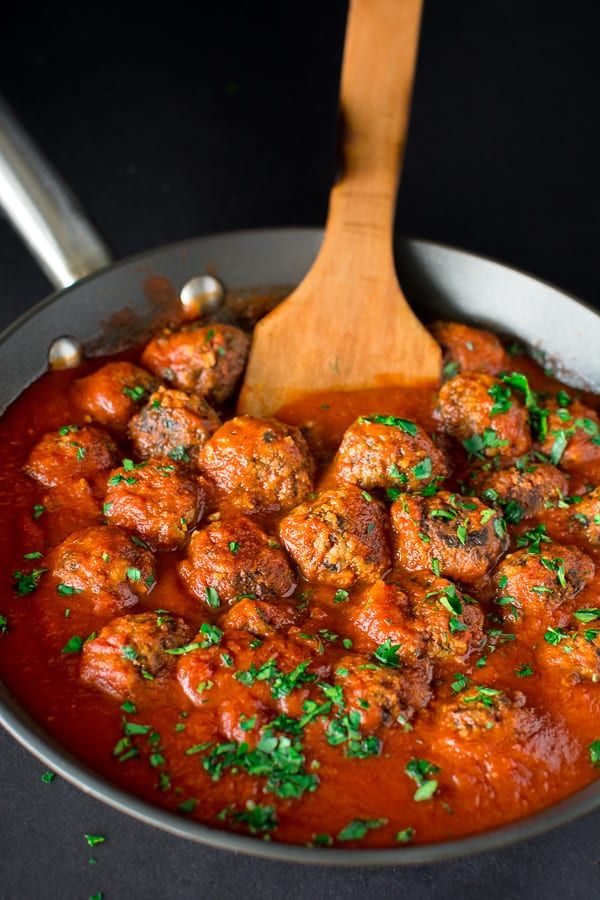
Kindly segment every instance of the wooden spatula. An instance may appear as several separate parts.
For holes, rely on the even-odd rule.
[[[407,133],[422,0],[351,0],[345,43],[340,98],[342,124],[343,178],[332,188],[324,241],[314,264],[298,288],[256,326],[239,411],[260,416],[270,415],[305,394],[330,390],[348,390],[436,382],[440,379],[441,350],[412,312],[397,282],[393,257],[393,221],[400,170]]]

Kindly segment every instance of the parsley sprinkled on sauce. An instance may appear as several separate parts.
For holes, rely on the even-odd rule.
[[[9,630],[8,620],[6,616],[0,613],[0,634],[3,635],[8,634]]]
[[[63,583],[59,583],[56,588],[58,594],[62,596],[69,596],[81,593],[82,589],[78,589],[70,585]]]
[[[408,843],[414,838],[415,834],[415,829],[410,826],[396,833],[395,840],[399,843]]]
[[[233,819],[237,822],[246,825],[249,831],[253,834],[272,831],[276,829],[278,825],[277,815],[273,806],[264,806],[248,801],[245,811],[237,812],[233,814]]]
[[[584,623],[588,623],[597,619],[600,618],[600,608],[587,608],[583,609],[580,609],[574,612],[574,617],[579,621]]]
[[[371,819],[355,818],[342,828],[337,835],[338,841],[354,841],[359,840],[365,837],[369,831],[382,827],[388,823],[386,818]]]
[[[424,759],[412,758],[407,764],[405,768],[405,772],[417,785],[417,789],[413,797],[415,801],[419,802],[432,799],[438,788],[438,781],[430,777],[440,771],[439,767]]]
[[[229,549],[232,554],[237,554],[240,548],[240,546],[239,542],[235,541],[230,541],[228,545]]]
[[[516,670],[516,675],[519,677],[528,677],[534,674],[533,668],[529,664],[525,664],[521,666]]]
[[[20,596],[25,596],[35,591],[37,587],[42,574],[46,572],[46,568],[35,569],[30,572],[23,572],[19,570],[13,572],[12,577],[15,583],[15,587],[16,593]]]
[[[488,393],[494,402],[489,413],[491,417],[506,413],[512,407],[511,392],[510,388],[505,384],[494,384],[488,389]]]
[[[139,568],[133,567],[127,568],[126,575],[127,579],[132,582],[139,582],[142,578],[142,574]]]
[[[588,746],[588,750],[591,764],[595,767],[600,767],[600,740],[595,740]]]
[[[84,639],[78,635],[74,635],[66,643],[61,650],[61,654],[71,654],[80,653],[82,649],[84,643]]]
[[[197,805],[197,800],[193,798],[189,798],[178,805],[178,809],[182,812],[188,814],[193,813]]]
[[[32,509],[32,518],[35,519],[39,518],[46,510],[45,506],[41,504],[35,504]]]
[[[349,591],[342,589],[338,589],[335,593],[333,600],[335,604],[346,602],[349,598]]]
[[[432,473],[432,462],[430,457],[425,457],[423,460],[413,467],[412,472],[416,479],[426,479],[431,477]]]
[[[470,455],[479,458],[483,458],[483,450],[487,448],[499,448],[508,446],[509,442],[507,439],[500,439],[494,429],[490,427],[485,429],[482,435],[475,434],[462,441],[464,447]]]
[[[44,555],[39,551],[34,551],[24,554],[23,557],[24,559],[31,560],[40,558]]]

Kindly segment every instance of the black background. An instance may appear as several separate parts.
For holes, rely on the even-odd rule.
[[[67,179],[119,258],[192,235],[239,228],[323,223],[333,172],[337,86],[346,4],[338,1],[221,3],[188,7],[172,2],[156,9],[147,4],[8,4],[0,27],[0,88],[36,140]],[[398,207],[397,230],[467,248],[522,267],[600,306],[598,264],[598,88],[597,39],[593,2],[542,3],[537,0],[427,0],[410,137]],[[4,735],[0,735],[0,897],[5,898],[84,898],[102,889],[107,900],[118,898],[327,898],[452,896],[458,898],[588,898],[600,892],[600,813],[525,844],[481,857],[416,869],[337,871],[261,862],[199,847],[147,828],[91,800],[65,783],[41,784],[42,766]],[[0,219],[0,325],[4,325],[47,293],[49,285],[5,222]],[[83,832],[106,833],[108,842],[89,853]]]

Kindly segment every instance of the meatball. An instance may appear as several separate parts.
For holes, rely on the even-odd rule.
[[[506,619],[516,621],[521,610],[543,624],[543,613],[552,611],[575,598],[593,577],[595,569],[592,560],[577,548],[548,543],[544,543],[539,554],[523,549],[507,555],[495,571],[493,578],[497,593],[496,601],[504,607]]]
[[[383,505],[356,487],[349,485],[338,489],[323,492],[317,498],[299,506],[286,516],[280,523],[280,537],[285,547],[298,566],[306,580],[346,588],[359,581],[370,582],[377,580],[391,565],[385,534],[386,520]]]
[[[218,603],[232,603],[244,596],[263,598],[280,596],[285,597],[292,593],[296,585],[296,579],[285,554],[276,540],[272,539],[254,522],[242,516],[217,521],[192,535],[185,558],[179,565],[179,573],[185,585],[196,598],[214,607]]]
[[[484,372],[490,375],[495,375],[510,368],[510,361],[497,336],[491,332],[459,323],[438,321],[431,325],[432,334],[444,350],[444,372],[450,377],[462,372]]]
[[[555,668],[563,673],[566,681],[572,684],[589,681],[595,683],[600,682],[600,629],[589,625],[583,625],[574,630],[566,631],[554,628],[548,631],[538,647],[538,661],[540,665]]]
[[[130,536],[118,528],[110,526],[97,526],[78,531],[72,534],[53,551],[50,565],[52,576],[61,584],[73,589],[77,595],[76,602],[88,605],[98,614],[114,613],[133,605],[149,593],[155,582],[154,560],[152,555],[145,547],[133,542]]]
[[[506,528],[500,515],[473,497],[466,497],[442,491],[431,497],[407,494],[391,505],[391,515],[396,561],[401,568],[410,572],[427,569],[447,578],[468,584],[476,582],[484,576],[507,546]]]
[[[345,432],[334,463],[337,482],[356,484],[365,489],[397,487],[403,490],[417,490],[429,484],[433,480],[442,480],[449,475],[449,466],[443,453],[433,442],[427,433],[415,423],[392,416],[374,415],[357,419]]]
[[[150,341],[142,354],[142,363],[173,387],[221,402],[231,395],[244,368],[250,344],[249,336],[234,326],[216,324],[184,328],[176,332],[167,331]]]
[[[219,427],[221,423],[217,414],[202,397],[161,387],[151,395],[147,403],[129,423],[128,432],[138,455],[144,459],[160,456],[168,456],[176,460],[197,464],[200,450],[209,438]]]
[[[154,548],[167,550],[179,548],[183,543],[189,530],[194,527],[202,515],[204,504],[203,492],[200,486],[169,458],[157,458],[135,465],[126,459],[124,466],[114,470],[108,480],[108,487],[105,499],[104,512],[109,523],[137,533]]]
[[[568,492],[568,481],[565,475],[553,465],[532,463],[525,462],[524,466],[507,468],[478,473],[474,481],[477,494],[487,503],[504,509],[507,520],[515,524],[522,519],[538,515],[544,511],[547,503],[552,505]]]
[[[497,457],[503,460],[516,458],[527,452],[532,445],[526,410],[518,399],[511,393],[510,388],[486,373],[466,373],[455,377],[443,384],[439,394],[439,415],[447,432],[452,436],[460,440],[470,453],[492,458]]]
[[[73,532],[95,525],[100,525],[103,521],[103,515],[100,501],[95,497],[89,483],[84,479],[67,479],[48,491],[42,498],[43,517],[37,521],[44,530],[47,542],[53,545],[58,544]]]
[[[477,602],[465,597],[452,583],[426,572],[419,572],[405,580],[401,585],[379,581],[363,593],[359,601],[347,609],[347,618],[354,627],[378,646],[386,642],[397,647],[399,655],[406,659],[427,655],[433,659],[448,659],[463,660],[485,644],[483,611]]]
[[[570,508],[568,515],[568,529],[575,538],[594,544],[600,543],[600,486],[592,490],[582,495],[582,500]]]
[[[553,462],[568,470],[576,469],[583,464],[600,461],[600,425],[597,413],[576,400],[567,407],[562,407],[555,403],[548,403],[547,435],[541,444],[540,449],[549,456]]]
[[[432,676],[431,668],[427,662],[423,661],[408,665],[397,661],[393,666],[375,665],[372,659],[358,654],[349,654],[340,658],[335,671],[335,684],[342,688],[344,701],[344,712],[351,716],[360,716],[361,729],[365,732],[375,733],[382,728],[398,724],[406,725],[414,716],[417,711],[425,707],[431,699],[430,683]]]
[[[133,698],[137,690],[145,683],[152,684],[164,678],[174,669],[176,657],[166,652],[186,644],[193,632],[183,620],[164,611],[125,615],[114,619],[102,629],[96,638],[86,641],[82,651],[80,673],[82,680],[120,699]]]
[[[246,513],[287,511],[303,501],[312,492],[315,464],[304,438],[298,429],[275,420],[241,416],[227,421],[213,436],[203,448],[200,459],[200,469],[216,486],[230,505]]]
[[[302,617],[302,612],[296,607],[288,603],[274,602],[252,599],[247,597],[236,603],[220,620],[220,626],[225,630],[247,631],[259,637],[265,637],[296,624]]]
[[[511,743],[527,739],[538,729],[539,723],[533,711],[525,707],[526,697],[520,692],[515,692],[512,697],[499,689],[480,684],[472,684],[457,697],[441,705],[436,716],[439,726],[438,734],[447,735],[446,741],[452,745],[456,737],[463,741],[467,740],[482,741],[489,745],[505,742]]]
[[[207,626],[193,641],[199,648],[182,655],[178,665],[178,680],[189,699],[196,705],[204,705],[209,690],[209,702],[220,703],[221,697],[248,693],[264,707],[273,711],[298,716],[303,715],[303,704],[309,695],[310,686],[329,674],[329,666],[319,658],[315,658],[305,641],[301,646],[288,637],[275,633],[263,639],[254,637],[246,631],[229,631],[217,635]]]
[[[74,479],[91,479],[105,472],[115,465],[118,459],[117,447],[108,434],[102,430],[92,426],[65,425],[56,431],[46,433],[32,450],[24,468],[27,474],[46,487],[54,487],[63,481]]]
[[[76,380],[71,388],[71,395],[77,408],[93,420],[118,431],[124,431],[130,418],[146,399],[149,393],[156,389],[157,379],[143,369],[128,362],[112,362],[105,365],[89,376]]]

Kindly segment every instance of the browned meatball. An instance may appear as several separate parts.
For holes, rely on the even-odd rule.
[[[571,684],[589,681],[596,683],[600,682],[600,628],[594,627],[597,623],[590,625],[582,625],[576,629],[567,631],[559,628],[551,628],[546,632],[544,640],[540,641],[537,652],[538,665],[554,668],[562,672],[566,681]]]
[[[396,487],[403,490],[417,490],[426,486],[434,479],[443,480],[449,473],[449,466],[444,454],[433,442],[427,433],[415,423],[394,416],[375,415],[359,418],[346,430],[335,460],[335,471],[338,482],[356,484],[365,489]]]
[[[96,526],[73,533],[53,551],[50,564],[51,573],[58,583],[58,592],[65,588],[75,592],[74,602],[87,604],[98,614],[114,613],[136,604],[138,599],[147,595],[155,584],[154,560],[152,554],[142,546],[133,542],[130,536],[118,528],[110,526]]]
[[[181,547],[189,530],[194,527],[202,515],[204,504],[203,492],[200,486],[169,458],[157,458],[135,465],[129,461],[112,472],[108,480],[108,487],[105,499],[104,512],[109,523],[137,533],[154,548],[167,550]]]
[[[461,660],[481,649],[484,643],[484,615],[479,603],[466,598],[450,581],[436,577],[431,573],[419,572],[405,580],[401,585],[378,581],[363,594],[359,601],[347,608],[348,621],[373,642],[373,649],[386,642],[399,647],[398,653],[404,658],[428,656],[435,659],[453,658]]]
[[[103,523],[102,504],[95,495],[88,481],[84,479],[66,479],[55,487],[50,489],[42,498],[43,517],[36,522],[44,529],[47,542],[53,546],[59,543],[74,531]]]
[[[184,328],[176,332],[167,331],[150,341],[142,354],[142,363],[168,383],[179,389],[211,398],[217,402],[221,402],[231,395],[245,365],[250,343],[249,336],[234,326],[216,324]]]
[[[500,514],[486,506],[475,497],[465,497],[443,491],[430,498],[407,494],[391,505],[391,514],[396,560],[399,566],[409,572],[427,569],[453,580],[469,584],[477,581],[484,576],[507,546],[506,528]]]
[[[539,554],[524,548],[507,555],[494,572],[493,578],[497,593],[496,602],[501,602],[507,619],[516,621],[522,612],[531,616],[532,620],[544,624],[544,613],[550,613],[561,605],[574,599],[594,576],[595,567],[591,559],[576,548],[550,543],[543,543]]]
[[[483,741],[491,746],[503,742],[523,741],[538,729],[539,723],[533,710],[526,708],[526,697],[519,691],[510,696],[500,689],[480,684],[471,684],[457,697],[439,706],[436,718],[440,726],[438,733],[443,736],[443,740],[460,751],[460,744],[453,745],[457,737],[462,741]]]
[[[114,619],[102,629],[98,636],[84,644],[82,652],[80,674],[83,681],[121,699],[134,697],[141,685],[160,681],[174,669],[176,657],[165,652],[186,644],[193,633],[183,620],[162,611],[127,615]]]
[[[300,717],[303,713],[303,703],[308,698],[311,687],[320,679],[329,676],[329,666],[313,654],[307,642],[296,642],[284,635],[275,633],[264,638],[257,638],[245,631],[227,631],[223,634],[215,633],[211,626],[205,625],[193,642],[198,648],[180,657],[177,676],[181,686],[190,700],[197,705],[220,704],[223,697],[248,693],[266,709]]]
[[[543,512],[547,504],[553,505],[568,493],[569,484],[565,475],[559,469],[552,465],[525,462],[522,466],[479,472],[472,481],[477,493],[485,502],[502,509],[508,522],[516,525],[522,519],[537,515]]]
[[[511,392],[509,387],[491,376],[483,373],[467,373],[454,377],[443,385],[439,394],[439,414],[445,429],[450,435],[460,440],[470,453],[503,459],[513,459],[526,453],[531,448],[531,437],[525,408]]]
[[[26,473],[46,487],[54,487],[62,481],[77,479],[92,479],[114,466],[118,458],[117,446],[105,431],[92,426],[65,425],[56,431],[46,433],[30,452],[25,468]]]
[[[277,602],[244,598],[235,604],[219,621],[221,627],[225,630],[247,631],[256,636],[265,637],[296,624],[302,617],[302,612],[296,607],[289,603]]]
[[[357,654],[348,654],[340,659],[335,670],[335,684],[342,688],[344,701],[344,713],[360,717],[360,726],[363,733],[375,733],[382,728],[398,724],[404,725],[412,719],[417,711],[425,707],[430,701],[432,694],[429,686],[432,676],[431,666],[426,661],[416,661],[412,666],[396,660],[393,667],[374,663],[373,659]]]
[[[209,438],[219,427],[221,423],[219,417],[202,397],[160,387],[157,392],[152,394],[147,403],[129,423],[128,429],[129,435],[139,456],[145,459],[160,456],[168,456],[175,460],[197,464],[200,450]]]
[[[495,375],[510,368],[510,361],[497,336],[488,331],[471,327],[462,323],[437,321],[431,325],[432,334],[444,350],[444,372],[449,378],[459,373],[477,371]]]
[[[71,388],[71,395],[78,409],[95,421],[119,431],[124,431],[130,418],[147,398],[149,393],[156,389],[157,379],[143,369],[128,362],[112,362],[105,365],[89,376],[76,380]]]
[[[570,508],[568,515],[568,528],[575,538],[587,541],[591,544],[598,544],[600,540],[600,486],[582,495],[582,500]]]
[[[373,582],[391,566],[385,531],[385,515],[382,505],[357,487],[349,486],[321,493],[317,498],[297,507],[280,522],[280,536],[285,547],[299,567],[305,579],[346,588],[359,581]]]
[[[567,406],[560,406],[555,402],[548,402],[549,415],[547,421],[547,434],[539,448],[550,457],[551,461],[568,470],[576,469],[582,465],[600,460],[600,424],[596,412],[577,401],[573,401]]]
[[[276,540],[269,537],[257,524],[242,516],[217,521],[192,535],[185,558],[179,565],[179,573],[186,586],[195,597],[213,607],[223,604],[231,604],[245,596],[264,598],[280,596],[285,597],[292,593],[296,585],[296,579],[285,554]]]
[[[241,511],[248,513],[286,511],[302,502],[312,491],[315,465],[304,438],[298,429],[275,420],[241,416],[229,420],[215,433],[202,450],[199,467],[217,487],[227,502]]]

